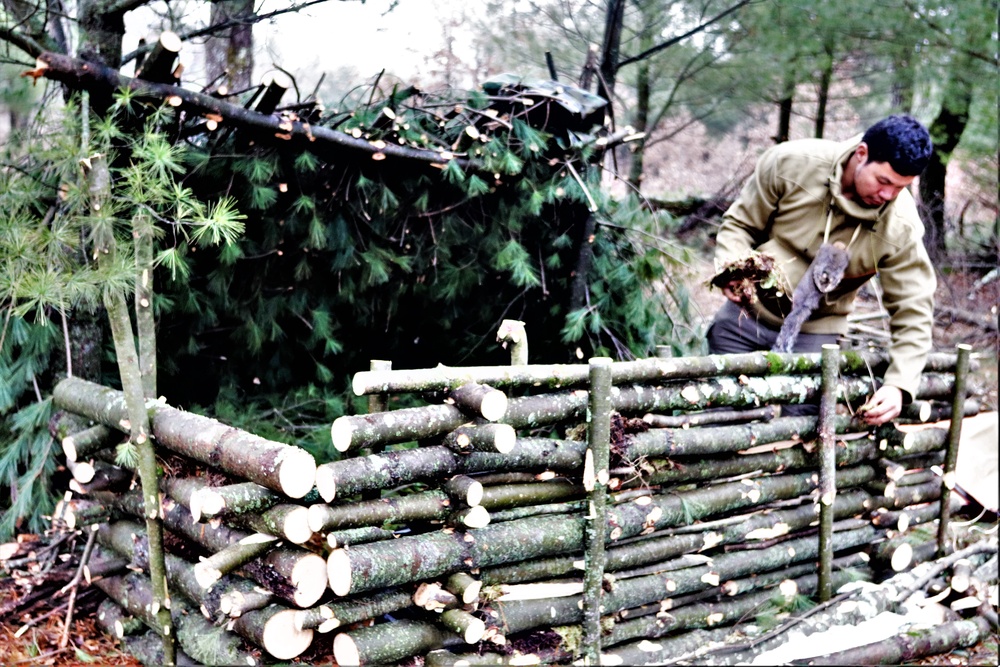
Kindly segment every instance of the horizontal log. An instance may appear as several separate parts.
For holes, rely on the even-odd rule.
[[[419,654],[448,644],[450,640],[457,642],[463,642],[455,633],[435,624],[408,620],[401,620],[396,622],[373,625],[338,634],[334,639],[333,651],[336,663],[345,667],[363,665],[379,665],[394,664],[405,658]]]
[[[333,551],[328,560],[329,584],[336,594],[343,595],[432,578],[473,567],[485,567],[516,561],[574,552],[582,548],[582,518],[555,515],[535,517],[494,524],[465,534],[437,532],[401,537],[391,542],[379,542]],[[797,497],[812,490],[816,484],[815,474],[807,473],[741,481],[657,498],[644,497],[631,502],[613,506],[608,513],[606,536],[610,542],[667,526],[688,523],[711,514],[727,512],[782,498]],[[838,484],[841,488],[860,484],[872,477],[875,471],[863,466],[838,472]]]
[[[84,430],[69,435],[62,438],[61,445],[68,461],[74,461],[81,460],[100,450],[115,446],[123,437],[120,431],[116,431],[102,424],[97,424]]]
[[[302,498],[312,489],[315,481],[316,463],[312,456],[303,449],[282,443],[271,441],[223,424],[216,420],[182,411],[159,402],[152,402],[147,407],[151,415],[152,433],[159,446],[218,468],[230,474],[256,483],[294,498]],[[53,389],[54,403],[64,409],[125,432],[129,430],[127,412],[122,392],[77,378],[66,378]]]
[[[410,593],[399,589],[384,589],[370,595],[335,600],[318,607],[299,611],[296,619],[297,627],[313,628],[325,633],[342,626],[347,626],[396,612],[412,605],[412,597]]]
[[[499,388],[536,388],[553,389],[586,384],[588,380],[588,364],[539,365],[472,367],[451,367],[440,365],[432,369],[364,371],[354,374],[352,387],[356,395],[446,391],[470,382],[477,382]],[[801,354],[784,354],[758,352],[754,353],[664,359],[654,358],[611,364],[612,380],[615,384],[711,377],[723,375],[761,375],[820,372],[820,357],[819,353]],[[881,372],[888,366],[888,356],[885,352],[867,351],[862,353],[844,352],[841,361],[841,371],[847,373]],[[950,353],[931,353],[925,365],[924,372],[946,372],[954,370],[957,355]]]
[[[642,419],[651,426],[657,428],[680,428],[700,426],[739,423],[754,421],[769,421],[780,416],[781,409],[780,405],[768,405],[758,408],[739,410],[716,410],[675,415],[645,414]]]
[[[440,480],[457,474],[468,474],[498,470],[523,470],[546,469],[565,471],[582,469],[586,442],[540,438],[518,438],[514,447],[507,452],[472,451],[468,454],[459,454],[444,446],[431,446],[387,452],[375,455],[343,459],[320,465],[316,474],[316,486],[320,496],[328,503],[337,498],[380,489],[389,489],[415,482]]]
[[[719,554],[712,559],[710,564],[618,581],[611,591],[603,596],[601,605],[605,614],[614,614],[621,610],[659,601],[665,592],[674,596],[717,586],[722,581],[748,575],[752,573],[783,568],[791,564],[817,558],[818,546],[815,536],[788,541],[776,546],[750,552],[743,551]],[[563,598],[506,602],[495,602],[485,608],[488,626],[495,626],[505,636],[537,627],[577,623],[581,621],[580,595]],[[834,551],[849,549],[868,542],[874,537],[876,531],[870,526],[862,529],[833,533]]]
[[[488,385],[473,382],[464,384],[453,389],[449,394],[448,398],[463,411],[474,418],[482,418],[493,423],[501,418],[506,411],[508,399],[505,393]]]
[[[790,661],[794,665],[895,665],[904,664],[929,656],[946,654],[956,649],[974,646],[992,634],[992,628],[985,618],[978,616],[968,620],[960,620],[941,624],[931,628],[910,629],[904,634],[891,637],[881,641],[834,653],[829,653],[813,658]]]
[[[765,377],[720,377],[695,381],[690,380],[657,387],[633,385],[612,388],[612,408],[622,413],[670,410],[703,410],[711,407],[758,408],[763,403],[807,403],[818,398],[821,379],[817,376],[772,375]],[[468,417],[454,405],[443,404],[408,408],[387,412],[337,418],[331,428],[331,436],[338,451],[350,451],[374,444],[392,444],[434,437],[450,432],[468,422]],[[509,399],[506,415],[500,421],[519,429],[550,425],[564,420],[584,417],[589,394],[584,390],[562,392]],[[925,373],[921,378],[917,396],[921,398],[935,398],[949,396],[954,377]],[[871,394],[874,380],[869,377],[843,377],[838,390],[842,400],[858,401]]]

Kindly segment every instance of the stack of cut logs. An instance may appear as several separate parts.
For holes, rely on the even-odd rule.
[[[147,406],[161,463],[167,575],[179,654],[204,664],[257,664],[332,650],[339,665],[397,663],[422,655],[428,665],[495,664],[567,661],[583,656],[584,578],[588,521],[602,526],[601,647],[603,664],[662,661],[656,638],[728,625],[818,591],[818,416],[780,416],[780,405],[816,402],[823,388],[819,355],[758,354],[611,362],[610,467],[595,469],[588,445],[591,415],[587,364],[448,368],[368,371],[355,375],[354,387],[377,411],[335,420],[330,434],[340,459],[317,466],[308,453],[157,402]],[[900,570],[937,556],[940,524],[959,501],[948,483],[950,430],[933,427],[903,431],[891,424],[872,429],[849,413],[863,403],[886,359],[874,352],[841,354],[834,428],[837,435],[832,586]],[[129,429],[122,393],[72,377],[57,385],[54,403],[80,426],[61,440],[74,480],[58,515],[71,528],[93,530],[97,545],[87,562],[88,577],[108,595],[98,620],[144,662],[156,664],[159,648],[147,566],[141,497],[131,471],[115,464],[115,447]],[[955,399],[958,354],[931,354],[916,398],[899,422],[948,419],[955,406],[977,413],[975,401]],[[422,395],[427,405],[386,411],[392,395]],[[595,518],[592,493],[596,483],[607,490],[606,510]]]

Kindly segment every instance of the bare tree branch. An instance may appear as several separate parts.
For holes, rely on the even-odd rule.
[[[740,0],[738,3],[728,8],[715,16],[684,33],[668,40],[636,55],[618,62],[618,69],[626,65],[643,60],[682,41],[695,34],[701,32],[711,25],[719,21],[723,18],[743,7],[761,0]]]
[[[286,13],[295,13],[314,5],[324,3],[331,0],[308,0],[300,4],[296,4],[264,14],[256,14],[252,16],[232,18],[228,20],[178,34],[182,41],[186,41],[200,37],[210,36],[237,25],[253,24],[267,20]],[[122,57],[121,64],[127,63],[143,54],[147,53],[153,48],[154,44],[147,44],[138,48]],[[137,3],[141,0],[131,0]],[[348,0],[339,0],[343,2]]]

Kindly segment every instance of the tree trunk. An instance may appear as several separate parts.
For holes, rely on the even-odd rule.
[[[782,143],[788,141],[790,137],[790,128],[796,82],[792,74],[788,73],[784,82],[784,88],[782,92],[782,98],[778,101],[779,113],[777,130],[774,139],[776,143]]]
[[[613,104],[615,83],[618,68],[620,44],[622,33],[624,12],[626,4],[625,0],[610,0],[607,4],[599,73],[598,94],[608,100],[607,112],[613,117]]]
[[[206,39],[205,46],[207,79],[213,82],[225,80],[230,92],[245,91],[253,85],[253,40],[252,31],[255,6],[251,0],[211,0],[210,24],[214,25],[231,23],[230,27]]]
[[[832,81],[834,64],[833,51],[833,42],[826,41],[824,45],[825,54],[817,88],[817,109],[814,130],[814,137],[822,139],[824,135],[828,103],[829,99],[830,87]]]

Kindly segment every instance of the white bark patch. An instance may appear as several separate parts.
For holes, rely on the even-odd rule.
[[[652,498],[649,496],[642,496],[634,499],[633,501],[636,505],[643,506],[649,505],[652,502]]]
[[[594,455],[592,449],[588,448],[585,454],[585,458],[583,476],[583,486],[587,492],[592,492],[595,487]]]
[[[714,572],[709,572],[705,574],[699,579],[704,583],[708,584],[711,586],[718,586],[720,582],[720,577],[718,573]]]
[[[640,651],[647,652],[654,652],[662,650],[662,645],[652,642],[648,640],[644,640],[639,643],[638,647]],[[608,663],[602,663],[603,664],[610,664]]]
[[[700,395],[698,389],[695,387],[690,385],[681,390],[681,396],[690,403],[694,404],[698,403],[700,399]]]
[[[711,614],[707,616],[706,621],[707,625],[712,626],[721,622],[722,622],[725,617],[724,613],[718,612]]]

